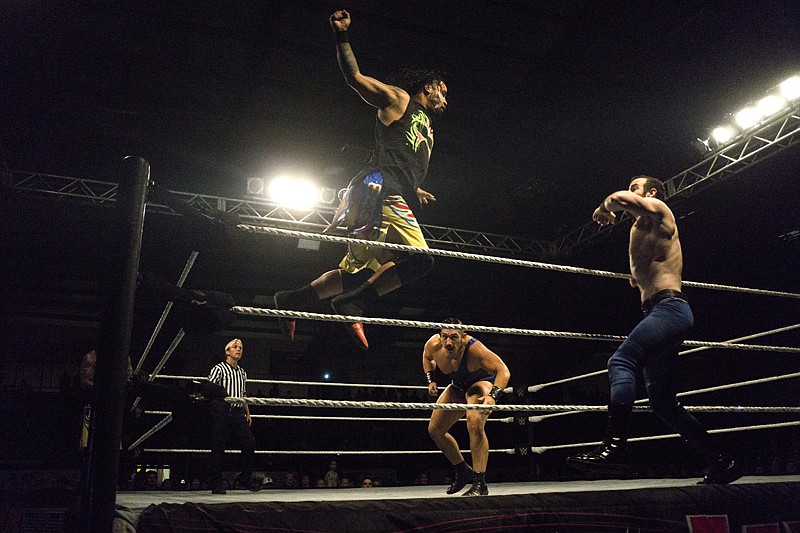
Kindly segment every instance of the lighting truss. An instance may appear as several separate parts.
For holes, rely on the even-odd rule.
[[[712,152],[701,162],[665,181],[666,199],[674,198],[673,204],[684,198],[692,196],[701,190],[733,175],[800,142],[800,100],[783,113],[753,130]],[[551,248],[555,254],[568,254],[576,248],[610,235],[612,231],[626,225],[618,223],[608,226],[600,226],[593,222],[588,222],[553,242]],[[629,221],[633,218],[627,216],[622,219]]]
[[[798,143],[800,139],[800,100],[785,112],[709,154],[704,160],[666,181],[666,197],[674,203],[739,172]],[[568,256],[574,249],[609,235],[615,229],[626,226],[621,222],[632,219],[624,216],[616,225],[602,227],[590,221],[560,238],[550,241],[446,227],[425,225],[421,227],[426,240],[435,247],[480,253],[550,259]],[[298,212],[263,200],[248,200],[181,192],[174,193],[197,208],[210,208],[237,214],[243,222],[250,224],[305,230],[321,230],[328,226],[335,211],[333,207],[319,206],[309,211]],[[97,205],[110,205],[116,200],[117,184],[102,181],[18,171],[9,171],[9,188],[17,193],[41,197],[62,198],[87,202]],[[173,213],[165,205],[149,204],[150,210],[162,213]]]
[[[325,229],[332,220],[336,208],[322,205],[309,211],[295,211],[264,200],[238,199],[209,195],[173,191],[178,197],[199,209],[210,208],[238,215],[243,223],[273,227],[312,231]],[[544,258],[550,253],[550,241],[438,226],[422,225],[421,229],[428,243],[435,247],[495,255]],[[112,205],[117,195],[117,183],[29,172],[9,171],[10,189],[16,193],[30,196],[81,201],[97,205]],[[155,203],[148,203],[148,211],[164,214],[174,214],[168,207]]]

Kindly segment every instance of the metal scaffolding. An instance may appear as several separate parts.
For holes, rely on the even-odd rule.
[[[238,199],[209,195],[172,191],[178,197],[199,209],[209,208],[238,215],[242,223],[309,231],[322,230],[330,224],[335,210],[334,206],[318,206],[309,211],[295,211],[264,200],[256,199]],[[517,256],[534,256],[540,258],[548,256],[551,242],[529,238],[430,225],[421,225],[422,231],[429,244],[436,247],[490,254]],[[111,205],[116,201],[117,184],[101,181],[30,172],[10,171],[10,188],[17,193],[38,197],[65,198],[87,202],[98,205]],[[150,203],[149,210],[162,213],[173,213],[167,206]]]
[[[704,160],[665,181],[668,200],[673,198],[673,203],[692,195],[800,142],[800,100],[789,109],[709,154]],[[434,247],[494,255],[551,259],[567,256],[576,248],[604,237],[622,224],[602,227],[591,221],[563,236],[551,241],[423,224],[422,231],[427,241]],[[183,192],[173,192],[196,208],[210,208],[238,215],[243,223],[310,231],[323,229],[329,225],[335,210],[334,206],[318,206],[309,211],[296,211],[259,199],[239,199]],[[9,171],[9,188],[17,193],[46,197],[75,199],[101,205],[116,201],[117,184],[101,181],[29,172]],[[165,205],[149,204],[151,210],[163,213],[173,213]]]
[[[688,198],[703,189],[735,174],[800,142],[800,102],[796,102],[793,107],[753,130],[712,152],[704,160],[664,182],[667,200],[673,198],[673,204],[683,198]],[[593,222],[589,222],[552,242],[551,247],[554,253],[568,254],[575,248],[609,235],[611,231],[623,225],[601,226]]]

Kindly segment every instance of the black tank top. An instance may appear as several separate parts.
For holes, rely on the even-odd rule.
[[[364,172],[364,176],[375,169],[379,170],[383,176],[386,194],[401,194],[412,207],[418,206],[416,190],[422,183],[427,174],[430,156],[434,140],[430,117],[422,106],[411,99],[402,117],[386,126],[376,117],[376,147]]]
[[[463,357],[458,368],[454,372],[445,375],[451,379],[452,384],[462,392],[465,392],[473,384],[479,381],[487,381],[494,382],[495,375],[482,368],[472,372],[468,372],[468,356],[470,347],[478,340],[473,337],[468,342],[465,348]]]

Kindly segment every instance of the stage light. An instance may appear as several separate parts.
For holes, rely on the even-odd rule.
[[[735,114],[735,122],[741,129],[745,130],[757,124],[762,118],[762,116],[758,109],[754,107],[746,107]]]
[[[781,94],[788,100],[791,101],[797,99],[800,95],[800,76],[795,75],[782,82],[779,86]]]
[[[260,196],[265,194],[265,184],[263,178],[248,178],[247,183],[247,194],[249,195]]]
[[[759,100],[756,107],[763,117],[768,117],[773,115],[784,109],[788,103],[783,97],[775,95],[769,95]]]
[[[319,200],[321,204],[328,205],[332,205],[337,198],[337,190],[332,188],[322,187],[319,194]]]
[[[793,101],[800,98],[800,75],[794,75],[771,89],[768,93],[757,100],[753,100],[733,116],[731,123],[715,128],[706,140],[697,139],[691,143],[701,152],[704,153],[718,149],[732,141],[742,139],[751,134],[749,130],[759,127],[765,127],[788,111],[795,105]],[[732,115],[728,114],[729,120]]]
[[[291,209],[304,210],[311,209],[316,205],[319,194],[319,188],[308,180],[302,179],[290,178],[282,176],[272,180],[269,185],[268,195],[270,200],[275,203]]]
[[[723,144],[733,138],[735,132],[734,132],[733,128],[720,126],[716,128],[712,131],[712,139],[719,145]]]
[[[325,372],[322,377],[324,381],[329,381],[331,377],[330,373],[326,372]]]

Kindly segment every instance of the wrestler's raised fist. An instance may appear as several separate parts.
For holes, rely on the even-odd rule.
[[[330,18],[330,24],[334,31],[346,31],[349,26],[351,21],[349,13],[345,10],[338,10],[333,12]]]

